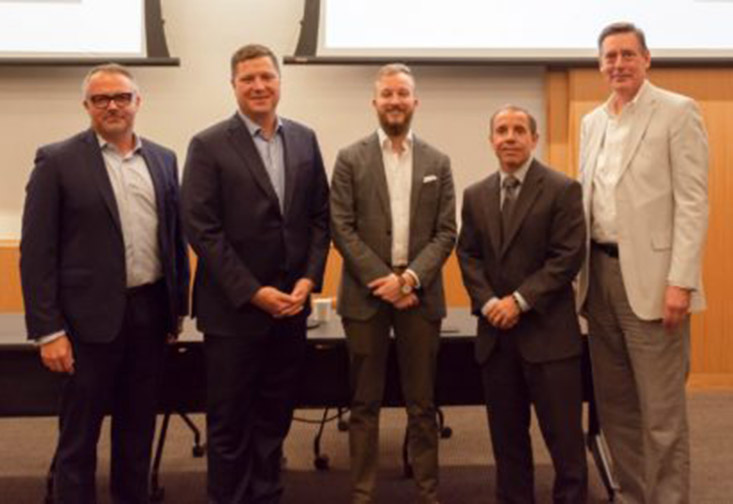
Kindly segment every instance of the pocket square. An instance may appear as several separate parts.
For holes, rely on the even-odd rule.
[[[428,175],[423,178],[423,182],[424,184],[433,182],[437,180],[437,176],[435,175]]]

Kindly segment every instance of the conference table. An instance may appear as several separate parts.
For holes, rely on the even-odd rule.
[[[0,417],[32,417],[57,415],[58,399],[64,377],[47,371],[40,362],[37,347],[26,341],[23,314],[0,314]],[[320,437],[327,420],[339,418],[349,407],[348,359],[343,329],[337,315],[326,322],[309,324],[306,362],[298,398],[298,407],[305,409],[323,409],[323,421],[319,425],[314,444],[314,464],[319,469],[328,469],[328,459],[320,453]],[[195,434],[194,455],[201,456],[204,452],[197,427],[188,418],[186,414],[205,411],[205,376],[202,337],[191,320],[187,320],[179,341],[170,347],[164,375],[159,411],[164,417],[151,476],[153,493],[162,499],[162,491],[158,484],[158,472],[169,420],[172,414],[180,414]],[[477,322],[467,308],[451,308],[442,326],[435,399],[439,406],[483,405],[483,396],[479,370],[472,355]],[[588,446],[597,464],[604,484],[612,499],[616,486],[611,477],[593,408],[589,364],[584,358],[584,384],[585,396],[590,405],[588,433]],[[403,405],[395,352],[391,351],[389,356],[384,405],[388,407]],[[450,437],[450,429],[444,425],[440,414],[442,437]],[[408,455],[403,446],[406,475],[410,474]],[[338,413],[329,417],[328,412],[334,410]]]

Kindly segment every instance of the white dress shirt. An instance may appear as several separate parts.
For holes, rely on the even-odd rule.
[[[390,210],[392,222],[392,238],[391,257],[392,267],[406,267],[409,263],[410,208],[410,203],[412,188],[414,136],[412,131],[408,131],[400,152],[395,150],[391,140],[381,127],[377,132],[381,149],[390,202]],[[406,272],[415,280],[416,287],[420,288],[420,280],[414,271],[407,268]]]
[[[409,260],[410,204],[410,198],[412,186],[413,156],[413,135],[410,131],[404,141],[401,152],[396,151],[393,147],[391,140],[381,128],[378,131],[390,201],[390,207],[392,222],[392,244],[391,255],[393,267],[406,267]]]
[[[648,84],[646,80],[632,101],[625,105],[619,114],[614,114],[612,106],[612,97],[605,103],[604,110],[608,117],[605,131],[593,176],[593,184],[591,202],[591,237],[595,242],[618,244],[618,229],[616,221],[616,210],[615,189],[623,169],[622,165],[628,145],[630,131],[636,128],[640,116],[637,112],[639,99],[648,88]]]

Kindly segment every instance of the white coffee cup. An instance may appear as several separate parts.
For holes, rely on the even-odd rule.
[[[327,322],[331,319],[332,313],[332,306],[333,302],[332,298],[329,297],[325,298],[313,299],[313,319],[319,322]]]

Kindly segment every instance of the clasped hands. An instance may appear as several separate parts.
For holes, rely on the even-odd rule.
[[[521,312],[516,300],[512,295],[508,295],[491,304],[485,315],[488,322],[493,326],[499,329],[506,330],[510,329],[518,323]]]
[[[277,319],[296,315],[304,309],[304,305],[314,286],[313,281],[307,278],[300,278],[296,283],[291,293],[285,293],[274,287],[270,286],[263,286],[256,292],[252,299],[252,303],[272,316]]]
[[[411,275],[405,275],[399,276],[394,273],[389,273],[391,274],[375,279],[367,285],[372,291],[373,295],[391,304],[396,308],[400,310],[405,310],[419,305],[419,301],[417,296],[413,291],[406,295],[402,290],[402,286],[407,284],[414,288],[415,284],[414,280]]]

